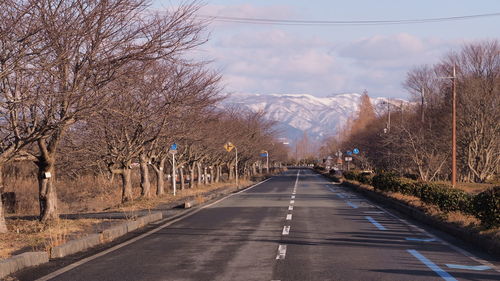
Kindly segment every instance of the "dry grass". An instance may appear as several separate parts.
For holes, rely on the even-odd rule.
[[[48,251],[52,247],[60,245],[71,239],[76,239],[90,233],[95,233],[112,224],[120,222],[120,220],[100,220],[96,219],[60,220],[47,224],[34,220],[15,219],[17,220],[7,220],[9,232],[5,234],[0,235],[0,258],[4,258],[27,251]]]
[[[183,190],[178,190],[175,197],[171,194],[166,194],[160,197],[154,196],[148,199],[144,198],[139,198],[135,200],[121,204],[115,206],[107,209],[107,211],[114,211],[129,212],[137,210],[150,210],[156,208],[158,205],[171,203],[175,201],[194,196],[198,203],[201,203],[205,201],[205,198],[201,194],[212,191],[226,188],[231,187],[237,189],[230,183],[215,183],[210,185],[202,185],[201,187],[187,188]],[[252,181],[244,180],[240,180],[240,187],[249,185],[253,183]]]

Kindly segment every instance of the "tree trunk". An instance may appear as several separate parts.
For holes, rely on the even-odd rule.
[[[203,180],[203,182],[206,186],[208,183],[207,169],[206,165],[203,169],[203,177],[204,175]]]
[[[131,170],[129,165],[125,165],[121,173],[122,183],[122,203],[124,203],[132,200],[132,189],[131,174]]]
[[[139,158],[140,158],[140,166],[141,184],[140,182],[141,190],[141,197],[148,198],[152,197],[151,196],[151,186],[149,174],[148,162],[148,158],[143,154],[141,154]]]
[[[4,188],[3,179],[2,167],[4,166],[0,165],[0,233],[7,233],[8,231],[6,224],[5,218],[3,205],[2,200],[1,200]]]
[[[257,174],[257,169],[256,166],[257,168],[257,164],[255,161],[252,165],[252,174],[255,175]]]
[[[57,197],[56,188],[54,184],[55,176],[54,153],[47,152],[49,153],[41,153],[37,160],[38,172],[39,196],[40,220],[44,222],[52,220],[58,219],[58,214]]]
[[[184,174],[184,170],[181,166],[179,169],[180,182],[181,186],[181,190],[184,190],[185,188]]]
[[[233,167],[235,167],[230,164],[227,164],[228,170],[228,178],[229,180],[233,180],[234,178],[234,172]]]
[[[215,182],[218,183],[220,182],[220,175],[221,169],[220,165],[217,164],[215,167],[216,171],[215,172]]]
[[[197,162],[197,185],[200,187],[202,184],[202,174],[201,163]]]
[[[165,193],[164,182],[164,172],[165,158],[164,158],[160,160],[159,167],[153,166],[154,169],[156,174],[157,180],[157,186],[156,195],[159,196],[163,195]]]
[[[195,174],[195,163],[193,162],[190,166],[189,164],[190,179],[189,186],[190,188],[194,188],[195,182],[194,178]]]
[[[214,166],[211,166],[210,169],[210,184],[213,184],[214,182]]]

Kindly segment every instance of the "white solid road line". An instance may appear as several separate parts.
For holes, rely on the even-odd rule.
[[[286,220],[291,220],[292,218],[292,214],[288,214],[287,213]]]
[[[136,237],[112,247],[106,250],[78,261],[62,268],[51,273],[47,275],[35,280],[36,281],[46,281],[54,278],[62,274],[97,258],[112,252],[126,246],[155,233],[162,229],[167,227],[179,221],[192,216],[197,213],[204,209],[212,206],[220,202],[233,196],[249,190],[261,184],[266,182],[272,178],[269,178],[265,180],[247,188],[222,198],[214,202],[207,205],[201,207],[185,215],[173,220],[166,223],[156,228]]]
[[[283,228],[282,235],[289,235],[290,230],[290,226],[284,226]]]
[[[278,255],[277,253],[276,259],[279,260],[285,259],[286,254],[286,250],[287,246],[285,245],[279,245],[278,250]]]

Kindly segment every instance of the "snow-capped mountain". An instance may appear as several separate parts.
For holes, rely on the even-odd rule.
[[[356,93],[351,93],[347,94],[341,94],[328,97],[317,97],[307,94],[234,94],[227,98],[225,103],[242,106],[254,111],[258,111],[262,110],[266,112],[268,118],[279,122],[279,127],[283,132],[285,137],[292,142],[301,137],[305,131],[311,137],[317,140],[334,134],[346,121],[350,117],[358,110],[358,106],[361,95]],[[385,98],[372,98],[372,103],[376,106],[388,100]],[[389,102],[394,103],[393,98]]]

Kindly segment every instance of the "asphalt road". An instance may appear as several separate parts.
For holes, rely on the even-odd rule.
[[[263,280],[299,281],[310,280],[500,280],[498,263],[475,257],[456,246],[451,245],[410,222],[403,220],[362,197],[330,182],[309,170],[291,170],[254,187],[209,205],[172,224],[155,229],[136,241],[105,254],[91,257],[70,267],[64,267],[51,276],[45,276],[41,280]]]

